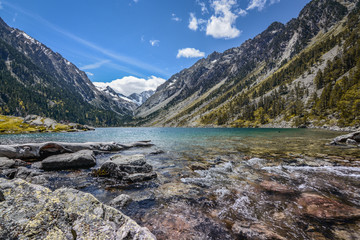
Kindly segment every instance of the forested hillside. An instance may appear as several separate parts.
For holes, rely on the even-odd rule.
[[[360,122],[358,115],[360,111],[359,70],[359,22],[359,2],[353,1],[314,0],[309,3],[300,13],[298,18],[292,20],[285,25],[277,22],[272,24],[262,33],[237,48],[230,49],[222,53],[214,53],[201,60],[192,67],[175,75],[166,83],[138,110],[139,124],[161,126],[226,126],[241,127],[278,126],[297,127],[301,126],[318,127],[326,125],[333,126],[358,126]],[[193,77],[189,84],[187,74]]]

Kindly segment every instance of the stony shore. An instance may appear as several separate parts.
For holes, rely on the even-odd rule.
[[[126,184],[151,180],[157,177],[151,165],[147,164],[143,155],[135,155],[131,156],[118,154],[120,152],[127,149],[153,146],[147,141],[124,144],[119,144],[114,142],[100,143],[67,143],[57,142],[35,143],[12,145],[0,145],[0,177],[5,177],[0,179],[0,239],[131,239],[156,239],[154,235],[146,228],[141,227],[119,211],[98,201],[93,195],[69,188],[61,188],[53,191],[41,185],[47,185],[50,178],[55,175],[57,171],[66,170],[87,169],[92,168],[94,177],[104,178],[104,181],[113,179],[120,183]],[[112,157],[96,168],[97,161],[96,156],[110,153]],[[83,172],[83,178],[90,173]]]

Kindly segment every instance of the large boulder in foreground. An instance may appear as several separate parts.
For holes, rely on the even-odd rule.
[[[303,215],[320,220],[327,221],[345,221],[355,219],[360,219],[360,209],[343,204],[337,201],[317,194],[311,193],[303,193],[296,203],[300,206]]]
[[[156,173],[152,171],[152,166],[146,163],[145,156],[141,154],[134,155],[116,155],[112,157],[102,165],[99,171],[101,174],[108,176],[129,182],[138,182],[143,181],[150,180],[157,177]]]
[[[83,150],[73,153],[66,153],[59,155],[55,155],[48,157],[42,161],[41,167],[45,170],[60,170],[73,169],[88,168],[92,167],[96,165],[96,160],[93,151],[89,150]]]
[[[3,192],[5,200],[0,202],[0,239],[89,239],[156,239],[154,235],[146,228],[141,227],[131,219],[112,207],[103,204],[96,199],[93,195],[72,189],[63,188],[53,191],[47,188],[41,186],[28,183],[20,179],[10,181],[5,179],[0,179],[0,192]]]

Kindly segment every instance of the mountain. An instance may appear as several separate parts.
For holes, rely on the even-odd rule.
[[[128,103],[124,100],[115,100],[110,96],[99,91],[88,78],[86,74],[59,54],[54,52],[43,44],[29,36],[25,32],[9,27],[0,17],[0,114],[23,116],[30,114],[35,114],[53,118],[59,121],[63,120],[85,124],[90,124],[98,126],[117,125],[121,124],[133,113],[133,109],[128,107]]]
[[[147,126],[223,126],[246,127],[269,126],[322,126],[326,125],[343,126],[360,126],[358,114],[360,110],[359,72],[360,68],[359,33],[359,0],[313,0],[304,7],[298,17],[285,24],[274,22],[264,31],[255,37],[244,42],[241,46],[230,49],[222,53],[215,52],[197,62],[193,66],[174,75],[157,89],[155,93],[136,110],[137,124]]]
[[[128,108],[133,110],[134,112],[137,107],[141,105],[151,96],[156,92],[152,90],[150,90],[144,91],[140,93],[132,93],[131,95],[127,96],[124,95],[115,91],[114,89],[107,85],[102,83],[96,83],[95,81],[94,85],[95,83],[96,88],[106,94],[111,96],[112,97],[116,100],[116,98],[119,98],[126,101],[132,103],[132,105],[128,107]]]
[[[148,91],[144,91],[138,94],[139,93],[134,93],[128,96],[129,100],[130,99],[139,106],[141,105],[150,97],[156,92],[152,90],[146,90]]]

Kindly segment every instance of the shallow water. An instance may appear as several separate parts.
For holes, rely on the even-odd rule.
[[[341,147],[325,145],[335,137],[343,133],[320,130],[302,129],[234,129],[190,128],[100,128],[92,132],[66,133],[52,133],[17,135],[0,135],[1,144],[53,141],[80,142],[107,142],[111,141],[126,143],[142,140],[151,140],[155,147],[126,150],[122,154],[143,153],[158,175],[158,179],[150,182],[128,186],[114,184],[92,177],[91,170],[81,171],[64,171],[51,174],[48,187],[55,188],[65,186],[77,188],[93,194],[105,203],[122,193],[130,195],[134,201],[121,210],[136,220],[140,224],[148,227],[160,239],[216,239],[253,238],[318,239],[358,238],[359,222],[355,220],[339,223],[304,217],[297,203],[302,193],[314,193],[356,208],[360,208],[360,148]],[[291,193],[268,192],[260,185],[265,181],[275,182],[291,189]],[[109,157],[109,155],[99,155],[97,167]],[[151,154],[160,150],[164,152],[159,154]]]

